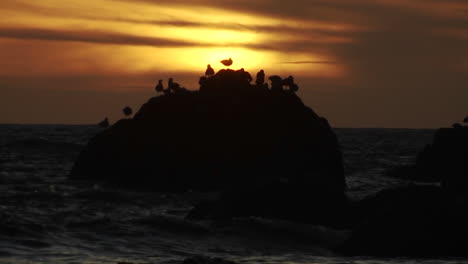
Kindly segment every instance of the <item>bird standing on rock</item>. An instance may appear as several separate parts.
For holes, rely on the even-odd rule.
[[[262,86],[264,84],[265,80],[265,74],[263,69],[259,71],[256,76],[256,85],[258,86]]]
[[[233,61],[230,57],[229,60],[224,60],[220,61],[223,65],[227,66],[231,66],[233,62]]]
[[[126,106],[123,110],[124,115],[128,117],[132,115],[132,112],[133,114],[132,108],[131,108],[128,106]]]
[[[162,80],[159,80],[158,83],[155,88],[156,92],[157,92],[159,93],[164,91],[164,89],[163,85]]]
[[[209,77],[215,74],[214,69],[210,66],[212,65],[208,64],[207,67],[205,74],[205,76],[208,76]]]

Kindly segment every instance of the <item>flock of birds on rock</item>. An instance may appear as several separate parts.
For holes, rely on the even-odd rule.
[[[284,91],[283,87],[285,86],[289,87],[289,91],[297,92],[299,87],[294,81],[293,75],[288,77],[284,79],[277,75],[269,76],[269,80],[271,81],[271,91]],[[163,84],[163,80],[159,80],[155,87],[156,93],[162,93],[165,95],[184,92],[188,92],[188,90],[177,83],[173,81],[173,78],[169,78],[167,88],[165,89]],[[255,85],[259,87],[263,87],[268,89],[268,84],[265,83],[265,74],[263,69],[256,74],[256,78]],[[205,72],[205,76],[201,77],[199,84],[203,83],[208,78],[215,75],[215,71],[209,63]],[[129,106],[125,106],[122,110],[125,116],[129,117],[133,114],[133,110]],[[241,72],[246,76],[246,80],[250,83],[253,79],[249,73],[243,69],[237,70]],[[222,60],[220,62],[227,67],[231,66],[233,63],[232,57],[228,59]],[[103,122],[108,123],[107,118]]]
[[[271,91],[284,91],[284,86],[289,87],[288,91],[297,92],[299,88],[295,82],[293,76],[288,76],[290,77],[284,79],[277,75],[269,76],[269,80],[271,81]],[[173,78],[169,78],[168,85],[167,89],[165,89],[163,84],[163,80],[159,80],[155,88],[157,93],[163,93],[166,95],[173,93],[177,93],[183,91],[188,91],[177,83],[173,82]],[[263,69],[257,73],[256,78],[255,85],[259,87],[264,87],[268,90],[268,84],[265,83],[265,74]],[[215,75],[215,71],[209,63],[205,72],[205,76],[202,76],[199,81],[199,85],[203,85],[207,79]],[[245,75],[247,81],[250,83],[253,79],[249,73],[243,69],[237,70],[241,72]],[[231,58],[219,61],[224,65],[230,67],[233,63],[232,57]]]
[[[295,82],[293,76],[283,79],[277,75],[269,76],[269,80],[271,81],[271,91],[283,91],[283,87],[288,86],[290,91],[297,92],[299,88]],[[156,93],[163,93],[166,95],[173,93],[187,92],[188,90],[186,88],[182,87],[171,78],[169,78],[168,83],[168,88],[164,90],[163,80],[159,80],[157,85],[155,87]],[[259,87],[266,87],[268,90],[268,84],[265,83],[265,74],[263,69],[257,73],[256,78],[255,84]],[[205,72],[205,76],[201,77],[200,83],[207,78],[208,78],[216,74],[214,70],[209,63]],[[133,114],[133,110],[129,106],[125,106],[122,110],[125,116],[129,117]],[[222,64],[229,67],[233,64],[232,57],[228,59],[220,61]],[[105,127],[109,126],[109,122],[107,117],[97,125]],[[246,79],[250,82],[252,78],[249,73],[242,69],[238,70],[242,72],[247,76]],[[465,127],[456,122],[453,126],[454,128],[458,128]],[[468,116],[466,116],[463,121],[463,123],[468,123]]]

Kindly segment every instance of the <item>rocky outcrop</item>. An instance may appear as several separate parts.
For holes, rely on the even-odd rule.
[[[355,218],[361,224],[354,231],[351,237],[341,248],[342,252],[353,255],[402,256],[433,257],[442,256],[459,256],[468,257],[468,203],[468,127],[456,126],[452,128],[442,128],[436,131],[432,144],[425,147],[423,151],[419,154],[415,165],[397,171],[393,173],[405,173],[406,178],[425,180],[439,181],[442,185],[422,186],[411,186],[381,191],[376,196],[360,201],[352,211]]]
[[[220,221],[224,221],[237,217],[247,217],[254,216],[268,218],[279,219],[291,221],[325,226],[342,229],[352,227],[352,222],[349,213],[349,207],[348,200],[343,192],[335,192],[328,190],[320,190],[311,182],[307,184],[300,184],[284,182],[278,182],[262,185],[256,185],[246,186],[242,188],[232,188],[222,193],[218,198],[213,201],[207,201],[197,204],[187,217],[190,219],[208,219]]]
[[[440,128],[435,134],[432,144],[426,146],[424,150],[418,155],[416,166],[417,173],[421,175],[426,175],[426,177],[439,179],[442,183],[445,189],[456,192],[464,191],[468,191],[468,127],[449,128]]]
[[[404,256],[419,257],[468,256],[468,214],[466,210],[468,204],[468,200],[447,194],[442,188],[435,186],[410,186],[406,187],[382,191],[375,196],[366,199],[360,202],[355,212],[360,214],[361,223],[354,231],[350,239],[346,241],[340,249],[343,253],[351,255],[366,255],[392,257],[400,257]]]
[[[428,145],[420,152],[414,165],[392,171],[397,177],[422,181],[441,182],[440,186],[435,184],[430,186],[411,186],[381,191],[376,195],[358,202],[351,210],[355,220],[359,225],[353,232],[351,237],[341,248],[341,252],[352,255],[395,256],[437,257],[444,256],[453,256],[468,257],[468,214],[466,210],[468,203],[468,127],[457,125],[452,128],[442,128],[437,130],[432,143]]]
[[[462,126],[458,124],[451,128],[441,128],[435,131],[432,143],[427,145],[419,153],[414,164],[393,168],[387,172],[387,176],[422,182],[442,182],[444,187],[460,191],[461,190],[468,190],[468,126]]]
[[[343,195],[345,184],[341,152],[335,135],[326,119],[320,117],[311,109],[303,104],[297,95],[290,91],[271,91],[262,86],[251,85],[245,71],[221,70],[215,75],[202,81],[200,91],[188,91],[183,89],[178,92],[151,98],[135,115],[132,119],[123,119],[93,138],[79,156],[70,175],[70,179],[80,179],[103,180],[131,187],[168,191],[181,191],[189,189],[211,190],[216,189],[243,189],[247,186],[276,186],[286,183],[293,188],[300,186],[305,190],[317,193],[337,193]]]

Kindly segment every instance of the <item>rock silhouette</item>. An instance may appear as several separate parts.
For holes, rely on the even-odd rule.
[[[415,163],[411,165],[402,167],[397,167],[389,172],[390,176],[406,179],[429,182],[440,182],[445,186],[449,188],[460,189],[464,189],[468,190],[468,172],[467,168],[468,160],[468,126],[463,126],[457,122],[450,128],[441,128],[436,130],[432,143],[425,146],[423,150],[418,153]]]
[[[197,91],[154,97],[141,107],[132,119],[123,119],[93,138],[79,156],[69,177],[73,179],[83,179],[104,180],[125,186],[144,189],[170,191],[182,191],[190,189],[211,190],[238,190],[250,193],[265,191],[274,194],[273,190],[284,191],[284,204],[296,202],[298,206],[327,207],[328,201],[343,199],[345,184],[341,151],[336,136],[325,118],[320,117],[311,109],[303,104],[297,95],[288,92],[276,93],[250,84],[244,71],[222,70],[210,78],[204,78],[202,87]],[[235,201],[226,194],[233,207],[246,205],[244,200]],[[292,197],[286,196],[298,192],[303,194]],[[268,210],[273,210],[275,204],[271,202]],[[255,204],[260,207],[266,200]],[[236,215],[248,212],[236,211]]]
[[[105,117],[105,119],[98,123],[98,126],[103,127],[109,127],[110,123],[109,125],[109,121],[107,117]]]
[[[254,216],[284,219],[352,230],[351,236],[337,249],[342,253],[350,255],[367,255],[393,257],[409,256],[426,257],[449,256],[468,256],[468,158],[468,126],[437,129],[433,142],[420,153],[412,172],[416,174],[428,174],[442,182],[441,186],[423,186],[413,185],[385,190],[359,201],[350,202],[345,195],[346,186],[341,152],[336,136],[325,118],[320,117],[310,108],[304,105],[296,94],[293,77],[270,76],[271,90],[266,89],[261,80],[262,73],[258,74],[256,83],[251,85],[252,77],[244,70],[223,69],[212,76],[200,78],[198,92],[172,88],[170,93],[149,99],[131,119],[122,119],[90,140],[87,146],[80,154],[70,174],[70,179],[104,180],[124,187],[158,191],[214,190],[220,193],[216,198],[197,204],[187,217],[193,219],[227,220],[240,216]],[[186,260],[191,263],[206,260],[198,258]],[[170,87],[175,85],[170,78]]]
[[[424,148],[419,154],[415,165],[405,170],[400,170],[395,173],[413,174],[412,177],[419,179],[428,179],[441,182],[441,186],[411,186],[382,191],[376,195],[358,203],[353,213],[361,224],[353,233],[352,237],[345,243],[341,249],[344,253],[355,255],[402,256],[434,257],[441,256],[468,256],[468,192],[468,127],[456,127],[437,129],[432,143]]]
[[[454,128],[442,128],[436,131],[432,144],[426,146],[422,152],[418,155],[416,165],[416,173],[423,175],[427,177],[440,180],[442,183],[443,187],[453,192],[468,192],[468,127],[461,126]]]
[[[341,246],[341,252],[350,255],[367,255],[391,257],[400,257],[404,256],[419,257],[468,256],[468,214],[466,210],[468,203],[467,198],[456,198],[446,192],[443,188],[436,186],[409,186],[400,188],[385,190],[360,202],[353,213],[360,214],[360,223],[354,231],[350,239]]]

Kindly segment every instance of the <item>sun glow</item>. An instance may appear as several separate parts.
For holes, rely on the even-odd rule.
[[[3,44],[4,53],[9,53],[8,58],[22,58],[0,63],[10,75],[20,75],[27,71],[29,75],[72,76],[79,74],[155,74],[155,76],[181,73],[195,75],[204,73],[208,63],[217,71],[226,67],[219,62],[230,57],[235,61],[229,68],[236,69],[244,68],[253,75],[260,69],[264,69],[267,74],[294,74],[336,76],[343,74],[344,70],[325,54],[318,55],[300,51],[309,41],[331,43],[344,43],[353,40],[324,34],[318,35],[322,31],[333,31],[352,30],[343,26],[322,22],[307,22],[290,20],[206,7],[195,4],[184,6],[166,3],[130,2],[118,0],[96,0],[92,2],[73,0],[67,1],[66,5],[57,0],[46,0],[34,2],[23,0],[4,0],[6,6],[0,12],[5,19],[0,24],[0,32],[7,36]],[[309,29],[317,30],[316,35],[303,33]],[[284,30],[276,33],[275,28]],[[26,53],[20,49],[31,51]]]

